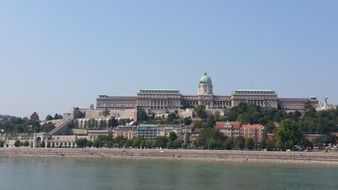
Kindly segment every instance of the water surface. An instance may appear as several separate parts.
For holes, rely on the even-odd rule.
[[[330,190],[338,190],[338,167],[324,166],[286,165],[260,164],[222,163],[190,161],[132,160],[88,160],[66,159],[25,159],[21,158],[11,159],[0,159],[0,189],[23,190],[64,190],[71,189],[78,190],[103,190],[107,189],[130,190],[143,190],[156,189],[165,190],[178,189],[191,190],[224,189],[229,190],[236,189],[241,190],[245,189],[256,190],[297,190],[304,189],[309,190],[313,189]]]

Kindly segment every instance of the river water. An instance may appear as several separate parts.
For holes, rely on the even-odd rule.
[[[108,189],[125,190],[156,190],[176,190],[180,189],[184,190],[235,189],[242,190],[246,189],[255,190],[296,190],[305,189],[338,190],[338,167],[324,166],[286,165],[260,164],[230,163],[189,161],[136,160],[89,160],[67,159],[30,159],[18,158],[14,159],[4,158],[0,158],[0,189],[3,190],[66,190],[104,190]]]

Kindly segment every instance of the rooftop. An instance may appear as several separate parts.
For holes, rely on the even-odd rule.
[[[138,92],[141,93],[170,93],[175,94],[180,93],[180,91],[175,89],[142,89]]]

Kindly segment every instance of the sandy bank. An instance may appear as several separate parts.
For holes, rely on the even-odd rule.
[[[189,160],[212,161],[237,162],[264,163],[275,163],[300,164],[321,165],[326,164],[338,166],[338,153],[336,152],[327,153],[321,152],[271,152],[249,151],[229,151],[207,150],[171,150],[163,149],[165,150],[153,149],[149,150],[143,149],[97,149],[93,148],[81,149],[56,149],[34,148],[0,148],[0,158],[3,157],[11,158],[16,157],[39,158],[62,158],[101,159],[114,159],[118,158],[129,159],[154,159],[177,160]]]

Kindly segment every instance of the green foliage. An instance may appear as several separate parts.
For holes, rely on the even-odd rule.
[[[203,105],[199,105],[195,107],[194,110],[194,114],[201,119],[206,119],[208,115],[206,111],[206,107]]]
[[[115,127],[119,125],[119,124],[118,120],[114,117],[113,117],[109,119],[108,122],[108,127]]]
[[[119,147],[120,148],[124,147],[126,145],[127,141],[127,139],[122,136],[119,136],[114,139],[115,146]]]
[[[39,147],[44,148],[46,146],[46,142],[44,141],[42,141]]]
[[[55,127],[56,126],[52,123],[49,122],[45,123],[41,126],[41,131],[44,132],[48,132],[52,131]]]
[[[286,119],[281,122],[280,126],[275,129],[274,134],[274,138],[276,143],[276,147],[279,149],[284,150],[289,149],[293,149],[295,145],[301,145],[302,142],[304,138],[299,126],[299,124],[295,121],[288,119]]]
[[[186,126],[188,126],[192,124],[192,120],[191,117],[187,117],[183,119],[183,124]]]
[[[246,148],[250,149],[248,150],[253,150],[255,148],[255,144],[253,139],[252,138],[248,138],[245,143],[246,143]]]
[[[105,109],[102,111],[102,115],[105,117],[109,116],[111,113],[109,109]]]
[[[223,134],[220,133],[218,129],[214,128],[203,128],[200,133],[200,134],[197,139],[197,146],[206,149],[222,149],[223,145],[223,142],[225,138]]]
[[[160,136],[156,137],[156,138],[154,142],[154,145],[152,145],[156,148],[167,148],[167,145],[169,141],[167,137],[163,136]]]
[[[234,147],[234,143],[233,139],[229,138],[226,138],[223,144],[223,148],[226,150],[232,150]]]
[[[99,123],[99,129],[103,129],[107,127],[107,122],[104,120],[100,120]]]
[[[86,123],[87,124],[86,128],[91,129],[96,129],[97,127],[97,121],[96,120],[92,118],[93,119],[89,119]]]
[[[174,140],[173,144],[173,148],[176,149],[181,148],[182,147],[182,143],[184,143],[179,139],[175,139],[177,140]]]
[[[59,119],[63,119],[63,116],[59,114],[55,113],[54,118],[55,120]]]
[[[239,136],[237,137],[236,137],[234,141],[235,147],[236,148],[240,150],[242,150],[245,146],[245,141],[244,137],[240,136]]]
[[[169,141],[175,141],[177,138],[177,134],[174,132],[170,132],[169,135]]]
[[[311,133],[326,134],[338,131],[338,111],[334,109],[332,110],[316,111],[312,106],[311,102],[307,102],[305,106],[305,110],[306,110],[303,114],[298,111],[287,113],[285,111],[276,109],[262,108],[253,104],[242,103],[238,106],[231,108],[226,115],[226,119],[230,121],[240,121],[244,123],[257,124],[255,123],[261,124],[267,127],[268,132],[273,132],[277,125],[283,120],[288,119],[297,122],[299,127],[303,133]]]
[[[89,145],[89,141],[87,139],[83,138],[79,139],[78,138],[75,142],[77,146],[77,147],[82,148],[84,148],[88,146]]]
[[[53,120],[54,119],[53,116],[49,115],[47,115],[45,119],[47,121]]]
[[[30,146],[30,145],[29,141],[24,141],[23,146],[26,147]]]
[[[137,111],[137,120],[140,124],[141,123],[148,120],[148,115],[145,111],[144,109],[140,108],[138,108]]]
[[[93,142],[93,146],[97,148],[105,147],[110,148],[113,146],[113,138],[110,136],[105,136],[101,135],[97,137]]]
[[[21,143],[20,140],[16,140],[14,144],[15,147],[19,147],[23,145]]]
[[[315,143],[318,144],[336,144],[337,138],[336,136],[332,135],[323,135],[319,137],[314,140]]]
[[[33,122],[39,122],[40,121],[39,116],[35,111],[34,113],[32,113],[31,117],[30,115],[30,120]]]
[[[213,114],[209,114],[207,117],[206,124],[208,127],[215,127],[216,123],[216,118]]]
[[[178,115],[177,111],[174,112],[169,114],[167,118],[167,123],[171,123],[175,121],[176,120],[180,119],[179,115]]]
[[[134,138],[133,141],[132,146],[135,148],[140,148],[144,145],[142,144],[145,143],[145,139],[142,137],[136,137],[138,138]]]

